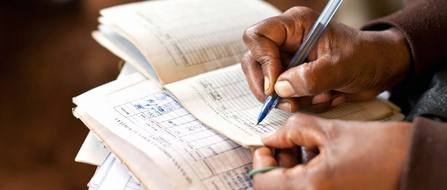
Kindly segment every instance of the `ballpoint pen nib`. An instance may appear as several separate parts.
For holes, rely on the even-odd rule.
[[[267,97],[264,104],[263,105],[261,111],[258,116],[257,121],[257,125],[259,125],[266,117],[271,110],[278,104],[279,100],[279,96],[277,94],[273,94],[273,95]]]

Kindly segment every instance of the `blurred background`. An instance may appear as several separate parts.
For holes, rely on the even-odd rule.
[[[93,174],[95,167],[73,162],[74,158],[88,131],[83,124],[72,116],[71,110],[73,106],[71,98],[94,87],[112,80],[117,76],[119,59],[95,43],[89,33],[96,28],[98,11],[103,8],[119,4],[133,2],[129,0],[8,0],[0,2],[0,131],[0,189],[86,189],[86,185]],[[338,19],[354,27],[359,27],[369,20],[389,13],[398,9],[402,4],[400,0],[346,0],[340,13]],[[313,0],[267,0],[283,11],[294,5],[305,5],[320,11],[325,1]]]

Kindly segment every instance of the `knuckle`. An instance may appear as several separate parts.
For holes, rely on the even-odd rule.
[[[257,63],[261,64],[262,67],[267,67],[271,66],[272,63],[274,58],[270,55],[261,55],[255,58],[256,62],[259,62]]]
[[[317,13],[312,9],[307,7],[301,6],[296,6],[289,9],[284,13],[287,14],[288,14],[295,18],[296,20],[300,20],[302,21],[310,19],[314,19],[317,17]]]
[[[253,41],[255,39],[264,36],[263,33],[266,31],[272,30],[271,25],[278,22],[279,16],[275,16],[273,17],[267,18],[251,26],[245,30],[243,36],[243,40],[245,43],[249,43]]]
[[[242,57],[240,63],[241,61],[241,66],[244,72],[247,70],[248,65],[252,63],[253,62],[252,59],[250,52],[246,52]]]
[[[242,56],[241,60],[241,64],[244,65],[249,63],[249,57],[248,53],[246,53]]]
[[[296,124],[296,123],[300,121],[300,116],[302,115],[298,114],[294,114],[288,118],[287,125],[292,126]]]
[[[297,14],[302,14],[312,12],[312,9],[304,6],[295,6],[286,11],[289,12],[289,11]]]
[[[314,121],[314,117],[309,115],[297,113],[289,117],[287,125],[293,129],[292,131],[296,131],[296,129],[300,128],[304,129],[313,127],[315,122]]]
[[[339,129],[335,126],[340,124],[336,124],[337,121],[337,123],[340,121],[336,120],[331,120],[333,121],[327,120],[322,121],[327,123],[324,124],[324,127],[321,129],[323,129],[324,135],[327,140],[326,142],[330,142],[335,139],[339,136],[339,131],[336,129]]]
[[[273,33],[276,32],[277,28],[280,27],[285,20],[288,20],[282,15],[277,15],[279,16],[275,16],[267,18],[254,25],[253,25],[245,30],[243,36],[243,41],[247,44],[255,41],[260,38],[269,38],[268,36]]]
[[[256,35],[256,32],[255,32],[257,29],[257,25],[254,25],[250,27],[245,30],[242,37],[244,43],[247,44],[248,44],[253,41],[253,37],[254,39]]]

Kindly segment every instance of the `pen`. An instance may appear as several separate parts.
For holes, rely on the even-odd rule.
[[[329,0],[328,4],[327,4],[322,12],[312,27],[310,31],[305,37],[303,42],[291,60],[287,68],[287,69],[298,66],[303,63],[312,49],[318,41],[321,36],[329,23],[340,6],[344,0]],[[268,114],[278,103],[280,97],[275,93],[271,94],[273,95],[267,97],[259,115],[258,118],[257,124],[261,123]]]

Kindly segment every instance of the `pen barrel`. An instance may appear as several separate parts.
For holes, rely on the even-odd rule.
[[[287,68],[291,68],[299,65],[303,63],[308,56],[310,52],[323,34],[327,26],[337,10],[340,6],[343,0],[330,0],[329,2],[320,15],[312,27],[310,31],[305,37],[302,43],[299,48],[295,54],[292,58]],[[275,93],[271,96],[267,97],[265,102],[258,117],[258,125],[268,114],[279,102],[279,96]]]
[[[288,66],[288,69],[299,65],[303,63],[308,56],[310,52],[323,34],[325,30],[328,25],[343,1],[344,0],[330,0],[312,27],[310,31],[305,37],[299,48],[296,53],[291,60]]]
[[[288,67],[288,69],[299,65],[303,63],[308,56],[310,52],[318,41],[320,37],[325,30],[325,26],[320,23],[315,24],[312,29],[312,34],[307,35],[302,44],[295,55],[292,58]]]

